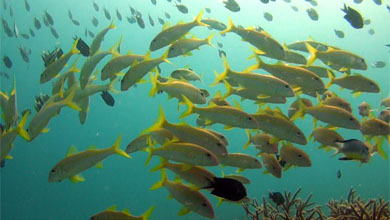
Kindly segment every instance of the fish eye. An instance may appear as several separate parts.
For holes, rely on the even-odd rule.
[[[267,140],[266,144],[269,145],[270,145],[270,142]]]
[[[208,205],[206,203],[202,203],[203,208],[204,207],[207,207]]]
[[[252,118],[250,117],[248,117],[248,120],[252,120]]]
[[[289,88],[289,85],[286,85],[283,87],[288,88]]]
[[[349,118],[350,121],[353,121],[353,118]]]
[[[205,96],[203,92],[200,93],[203,98]]]
[[[297,132],[297,135],[301,135],[301,132]]]
[[[217,146],[221,147],[222,145],[222,144],[218,142],[217,145]]]
[[[174,47],[170,47],[169,50],[172,51],[174,50]]]
[[[207,158],[208,157],[211,157],[211,154],[210,153],[206,153]]]
[[[53,169],[49,172],[54,173],[55,173],[55,169]]]
[[[300,154],[298,154],[298,157],[301,158],[303,156]]]

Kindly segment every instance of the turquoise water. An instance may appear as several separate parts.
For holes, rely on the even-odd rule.
[[[386,8],[387,0],[379,6],[368,0],[356,6],[353,1],[319,0],[316,9],[320,18],[318,22],[310,20],[305,10],[311,6],[307,1],[297,0],[290,4],[280,1],[263,4],[257,0],[238,0],[242,10],[237,13],[229,12],[219,1],[197,0],[182,0],[190,12],[184,16],[170,3],[165,0],[157,0],[156,7],[146,0],[121,1],[95,0],[101,9],[97,13],[89,0],[80,1],[72,0],[62,1],[30,0],[31,12],[26,12],[23,0],[7,0],[8,6],[13,8],[13,17],[1,6],[1,16],[12,26],[15,19],[20,33],[27,33],[30,26],[37,35],[29,40],[10,38],[1,31],[1,56],[8,55],[14,63],[10,71],[1,62],[1,70],[9,73],[11,78],[0,78],[1,91],[9,93],[15,77],[17,90],[18,111],[29,108],[33,111],[34,98],[41,93],[51,94],[52,82],[41,85],[39,79],[44,67],[40,56],[43,50],[52,50],[58,43],[67,53],[72,45],[74,35],[80,36],[89,44],[93,38],[83,36],[85,28],[97,33],[111,22],[104,17],[103,6],[109,10],[117,28],[108,33],[102,45],[102,49],[109,49],[123,34],[122,54],[130,50],[137,54],[146,54],[151,41],[161,30],[162,25],[157,22],[157,17],[165,19],[164,12],[171,14],[170,24],[176,24],[179,20],[190,21],[205,7],[211,8],[211,14],[205,13],[203,17],[213,17],[227,24],[228,18],[245,27],[259,25],[280,42],[289,44],[298,40],[306,40],[309,36],[316,40],[356,53],[364,57],[370,68],[366,71],[356,71],[376,81],[381,87],[381,94],[363,94],[355,99],[348,90],[339,91],[338,86],[329,88],[351,103],[354,115],[359,118],[357,107],[364,100],[374,108],[378,108],[381,100],[389,94],[389,48],[384,45],[390,43],[389,12]],[[5,168],[1,168],[1,219],[54,219],[58,220],[87,219],[94,214],[116,204],[119,210],[127,208],[135,215],[140,215],[153,205],[157,206],[150,219],[204,219],[195,213],[180,217],[176,214],[182,207],[176,200],[167,200],[168,191],[164,188],[150,192],[149,187],[160,179],[159,172],[149,173],[150,169],[160,162],[155,156],[148,166],[144,165],[148,155],[144,152],[133,153],[131,160],[115,155],[105,159],[103,169],[91,168],[82,173],[86,182],[74,184],[67,180],[59,183],[48,183],[48,175],[51,168],[64,157],[69,147],[73,144],[81,151],[92,145],[102,148],[110,147],[122,133],[122,149],[145,129],[153,124],[158,115],[158,107],[163,106],[169,122],[180,122],[176,99],[168,100],[166,93],[148,97],[152,86],[149,82],[114,95],[116,103],[113,108],[106,105],[99,95],[92,96],[86,125],[79,124],[78,113],[65,107],[59,116],[52,119],[49,125],[50,131],[37,137],[33,142],[27,142],[18,137],[11,152],[13,159],[6,162]],[[381,196],[386,200],[390,200],[390,163],[377,154],[371,158],[370,162],[359,167],[359,162],[340,161],[330,153],[317,149],[318,143],[309,142],[306,146],[298,146],[309,154],[312,164],[310,168],[293,168],[284,173],[281,179],[263,174],[264,168],[260,170],[246,170],[241,173],[253,182],[247,186],[249,198],[261,198],[271,191],[293,191],[302,186],[302,198],[313,192],[313,201],[323,205],[329,199],[344,198],[352,186],[364,199]],[[223,66],[217,49],[209,46],[203,46],[190,57],[181,57],[170,59],[173,64],[161,64],[162,75],[167,76],[175,69],[183,67],[188,64],[198,73],[203,73],[203,85],[197,81],[194,85],[208,90],[211,96],[219,90],[225,92],[224,86],[208,87],[215,80],[214,71],[223,72]],[[243,70],[254,64],[254,60],[246,60],[252,53],[248,44],[232,33],[227,33],[225,37],[216,34],[211,43],[221,42],[232,70]],[[230,142],[228,149],[230,153],[239,152],[256,155],[253,146],[244,151],[243,146],[248,140],[243,129],[224,130],[222,125],[213,125],[213,129],[224,134]],[[225,203],[217,207],[218,200],[204,191],[214,206],[217,219],[245,219],[245,211],[238,205]],[[344,2],[359,10],[365,18],[371,19],[371,24],[359,30],[353,29],[343,18],[342,8]],[[32,21],[33,15],[41,20],[45,9],[53,16],[55,28],[60,36],[59,40],[54,38],[47,27],[42,24],[42,29],[36,32]],[[125,16],[131,16],[128,5],[142,12],[147,28],[141,29],[135,24],[127,23]],[[313,127],[312,117],[308,116],[304,120],[300,119],[295,122],[308,138]],[[29,64],[24,63],[17,49],[20,44],[32,50]],[[344,139],[363,138],[360,132],[343,129],[337,129]],[[198,26],[190,32],[201,39],[215,32]],[[251,101],[245,101],[240,103],[245,111],[253,113],[258,109]],[[372,68],[370,64],[377,61],[385,61],[386,68]],[[80,22],[80,26],[73,25],[67,14],[70,8],[74,18]],[[337,38],[332,29],[344,30],[345,39]],[[274,18],[271,23],[263,18],[263,12],[270,12]],[[289,104],[296,99],[289,98],[287,103],[279,106],[286,114]],[[99,19],[99,25],[96,29],[91,23],[92,15]],[[220,177],[222,168],[215,167],[208,169]],[[147,19],[148,13],[154,18],[155,26],[151,28]],[[195,125],[196,116],[186,117],[185,122]],[[119,10],[124,18],[121,22],[115,17],[115,9]],[[234,173],[236,168],[224,167],[224,174]],[[153,58],[160,56],[166,49],[151,53]],[[101,68],[111,58],[107,56],[96,68]],[[299,12],[293,12],[290,5],[298,6]],[[370,27],[376,31],[374,35],[367,34]],[[343,177],[338,180],[336,174],[340,169]],[[78,67],[87,59],[81,57]],[[228,101],[232,102],[238,97],[229,97]],[[385,150],[389,155],[389,148],[385,145]],[[266,63],[274,61],[263,58]],[[104,84],[97,79],[97,84]]]

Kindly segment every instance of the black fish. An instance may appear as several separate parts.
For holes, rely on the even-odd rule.
[[[97,5],[98,4],[93,1],[93,6],[95,10],[95,11],[99,11],[99,6]]]
[[[28,52],[28,48],[27,48],[20,46],[19,45],[18,49],[24,61],[24,62],[29,63],[30,59],[29,61],[29,55],[30,53]]]
[[[12,62],[10,58],[8,56],[4,56],[3,59],[3,61],[5,65],[7,68],[11,68],[12,66]]]
[[[116,9],[116,13],[117,17],[121,22],[122,20],[122,16],[118,10],[119,9]]]
[[[0,76],[3,76],[8,79],[10,78],[8,73],[1,71],[0,72]]]
[[[57,48],[50,52],[43,51],[42,58],[44,62],[45,67],[46,67],[52,63],[57,59],[61,57],[63,54],[63,52],[61,48]]]
[[[143,29],[145,28],[145,23],[141,16],[136,15],[135,17],[137,22],[138,26]]]
[[[112,95],[107,92],[109,91],[104,91],[100,94],[105,103],[109,106],[114,106],[115,102],[115,101]]]
[[[13,37],[13,33],[7,22],[7,21],[2,18],[2,22],[4,31],[7,35],[9,37]]]
[[[52,25],[50,26],[54,25],[54,21],[52,17],[48,12],[49,11],[45,11],[45,17],[47,20],[48,24]]]
[[[76,36],[72,39],[77,40],[78,40],[77,47],[77,48],[83,56],[88,57],[89,55],[90,48],[89,47],[82,39]]]
[[[232,201],[239,201],[245,198],[247,195],[245,186],[239,181],[234,179],[228,178],[222,178],[214,177],[214,181],[213,182],[209,180],[210,184],[207,188],[206,186],[205,189],[213,188],[211,194],[215,195],[222,198]]]
[[[36,96],[35,101],[34,107],[37,113],[38,112],[39,112],[42,107],[45,103],[50,97],[46,94],[42,94],[41,92],[40,96]]]
[[[285,167],[286,163],[287,162],[283,160],[279,157],[281,156],[276,154],[276,158],[281,166],[281,167]]]
[[[73,19],[71,20],[74,25],[79,26],[80,24],[80,22],[76,20]]]
[[[52,35],[57,39],[59,38],[59,36],[56,30],[51,26],[50,25],[50,30]]]
[[[269,194],[269,198],[272,199],[272,200],[276,205],[280,205],[284,204],[285,200],[283,196],[280,192],[270,192]]]
[[[221,58],[222,56],[226,57],[226,52],[220,49],[218,49],[219,55]]]
[[[351,26],[357,29],[360,29],[364,27],[363,19],[359,12],[352,8],[344,4],[344,9],[341,9],[342,11],[346,13],[347,14],[343,17],[351,24]]]
[[[342,175],[341,171],[339,169],[337,173],[337,178],[340,179]]]
[[[30,10],[30,6],[28,2],[26,1],[28,0],[25,0],[25,9],[29,12]]]
[[[2,161],[1,159],[0,166],[2,169],[5,165],[5,159],[3,159]]]
[[[39,20],[35,17],[34,18],[34,25],[37,30],[39,30],[41,28],[41,24]]]

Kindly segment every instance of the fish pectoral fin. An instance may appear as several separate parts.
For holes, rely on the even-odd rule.
[[[218,202],[217,207],[219,207],[224,201],[222,198],[218,197]]]
[[[190,210],[186,207],[184,207],[178,212],[178,216],[183,216],[190,213],[192,211]]]
[[[171,200],[173,198],[171,194],[170,193],[167,197],[167,200]]]
[[[5,159],[10,160],[14,158],[12,156],[8,154],[5,158]]]
[[[240,173],[246,169],[244,168],[238,168],[236,171],[236,173]]]
[[[86,179],[79,174],[74,176],[73,176],[69,178],[70,181],[74,183],[82,182],[86,181],[84,180]]]
[[[225,125],[224,128],[226,130],[230,130],[234,128],[233,126]]]
[[[40,132],[43,134],[49,132],[51,130],[49,128],[45,128]]]

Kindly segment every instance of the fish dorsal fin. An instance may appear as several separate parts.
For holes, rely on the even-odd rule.
[[[134,54],[132,50],[130,49],[127,53],[127,55],[130,55]]]
[[[98,149],[96,146],[92,145],[91,145],[86,149],[89,150],[94,150]]]
[[[181,20],[176,24],[184,24],[183,20]]]
[[[267,36],[267,37],[271,37],[268,33],[263,30],[261,30],[260,33],[261,33]]]
[[[175,176],[174,181],[174,182],[179,183],[181,183],[181,178],[179,176]]]
[[[237,100],[235,100],[233,101],[235,106],[237,109],[242,110],[242,108]]]
[[[115,204],[111,206],[106,210],[111,211],[116,211],[116,207],[117,208]]]
[[[188,64],[184,66],[183,69],[190,69],[190,65]]]
[[[168,21],[166,21],[163,26],[162,29],[163,30],[164,30],[170,27],[170,25]]]
[[[78,152],[77,148],[73,145],[72,144],[68,150],[67,154],[65,155],[68,157],[74,154],[78,153]]]
[[[122,213],[129,214],[127,215],[131,215],[130,210],[127,208],[126,207],[123,211],[122,209]]]

